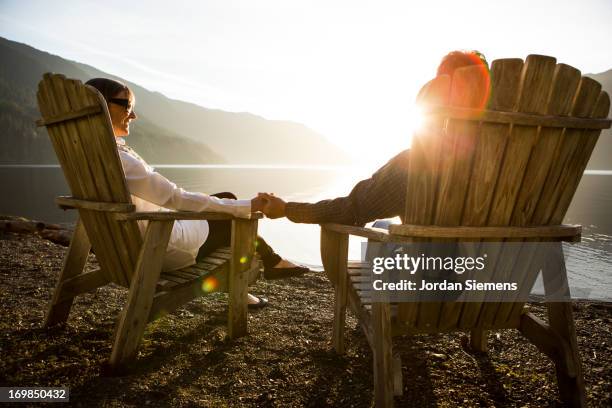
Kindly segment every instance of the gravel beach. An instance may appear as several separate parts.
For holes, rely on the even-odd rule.
[[[0,386],[62,386],[70,388],[70,404],[77,406],[191,406],[368,407],[373,403],[372,354],[354,318],[349,314],[347,320],[347,355],[336,356],[330,346],[333,298],[332,288],[322,272],[281,281],[258,281],[250,292],[268,297],[270,306],[249,314],[249,335],[232,342],[226,336],[226,294],[219,293],[198,299],[148,326],[137,359],[122,377],[104,377],[100,368],[110,354],[114,324],[127,295],[126,289],[110,285],[76,298],[67,326],[43,329],[42,324],[49,299],[60,271],[66,248],[48,241],[35,234],[0,233]],[[403,357],[404,396],[395,399],[396,406],[518,406],[555,406],[559,404],[553,364],[515,330],[489,333],[489,353],[481,355],[470,350],[463,333],[396,338],[394,344]],[[589,407],[612,406],[612,304],[580,301],[574,304],[579,346],[582,357]],[[544,316],[544,306],[536,304],[531,306],[537,315]],[[96,266],[95,255],[90,255],[88,269]]]

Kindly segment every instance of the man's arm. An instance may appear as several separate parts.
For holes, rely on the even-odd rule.
[[[348,196],[327,200],[320,201],[314,204],[293,202],[283,203],[283,211],[285,216],[292,221],[298,223],[336,223],[361,226],[368,222],[378,219],[404,215],[406,188],[406,181],[408,169],[409,150],[405,150],[392,159],[369,178],[358,182]]]

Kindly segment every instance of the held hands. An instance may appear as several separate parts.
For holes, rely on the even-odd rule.
[[[264,205],[266,204],[266,201],[263,196],[259,192],[258,196],[254,197],[251,201],[251,211],[252,213],[259,212],[263,212]]]
[[[256,197],[251,200],[251,211],[254,212],[260,211],[264,213],[267,217],[272,219],[284,217],[285,215],[285,208],[286,202],[280,198],[268,193],[259,193]]]

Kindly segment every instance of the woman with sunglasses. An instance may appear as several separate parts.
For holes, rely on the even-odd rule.
[[[263,199],[257,197],[250,200],[238,200],[232,193],[222,193],[211,195],[183,190],[157,172],[142,159],[134,150],[127,146],[123,138],[129,135],[129,124],[138,117],[134,111],[135,97],[131,90],[125,85],[117,81],[105,78],[90,79],[86,84],[96,88],[106,100],[121,161],[133,203],[138,211],[158,211],[163,209],[193,211],[215,211],[245,217],[251,213],[262,210]],[[177,220],[174,224],[163,264],[163,270],[169,271],[189,266],[219,248],[230,244],[231,221]],[[281,258],[262,238],[258,237],[256,249],[264,265],[264,278],[269,279],[276,279],[300,275],[309,270]],[[268,303],[267,299],[248,294],[249,308],[260,308]]]

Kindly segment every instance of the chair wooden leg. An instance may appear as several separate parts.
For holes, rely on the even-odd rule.
[[[566,359],[572,359],[574,363],[575,373],[568,373],[566,368],[570,363],[569,361],[555,360],[556,373],[559,391],[561,400],[569,406],[576,407],[582,407],[586,406],[586,394],[585,387],[577,341],[571,303],[566,303],[561,302],[547,304],[550,327],[566,341],[570,348],[570,352]]]
[[[346,314],[347,295],[346,268],[345,266],[344,278],[342,272],[339,273],[340,282],[338,284],[335,289],[334,317],[332,337],[332,342],[335,352],[339,354],[345,354],[345,349],[344,338]]]
[[[257,226],[257,220],[248,220],[233,220],[232,225],[231,254],[229,280],[228,329],[228,334],[231,339],[237,338],[248,334],[247,321],[247,291],[250,267],[254,254]]]
[[[58,282],[55,289],[45,318],[44,327],[47,327],[66,322],[73,302],[74,297],[67,296],[62,290],[64,282],[82,273],[91,247],[91,245],[84,226],[81,220],[79,219],[70,244]]]
[[[338,283],[335,289],[334,322],[332,336],[332,343],[336,353],[345,354],[345,323],[349,281],[348,278],[348,235],[339,235],[337,243],[336,260],[336,271],[338,278]]]
[[[109,365],[115,369],[121,366],[134,357],[147,323],[155,292],[156,285],[158,281],[162,266],[162,262],[171,233],[173,221],[149,221],[141,249],[131,281],[127,302],[121,314],[116,330],[115,338]]]
[[[477,329],[473,329],[470,333],[470,345],[473,350],[480,352],[487,352],[488,348],[487,338],[488,334],[488,330]]]
[[[345,353],[344,335],[348,289],[348,235],[334,232],[322,228],[321,237],[321,252],[323,265],[327,275],[334,285],[335,292],[334,315],[334,319],[332,335],[332,344],[335,351],[340,354]]]
[[[394,396],[403,396],[403,384],[402,367],[401,358],[399,354],[393,354],[393,364]]]
[[[557,368],[572,378],[576,377],[577,372],[572,350],[568,342],[545,322],[537,317],[530,313],[523,313],[520,318],[519,329],[524,336],[550,358],[556,362],[565,364]]]
[[[558,243],[555,257],[550,257],[543,269],[543,281],[547,299],[553,297],[556,301],[547,301],[549,327],[569,345],[570,353],[560,354],[559,358],[554,360],[560,397],[563,402],[569,406],[578,407],[586,407],[586,393],[577,341],[575,326],[572,311],[569,288],[561,243]],[[573,367],[575,372],[568,372],[567,367]],[[567,301],[559,301],[559,297],[566,297]],[[570,359],[574,361],[565,361]]]
[[[394,383],[394,375],[392,349],[392,341],[391,326],[390,307],[389,303],[372,303],[372,310],[373,340],[374,387],[375,403],[376,407],[393,407]]]

